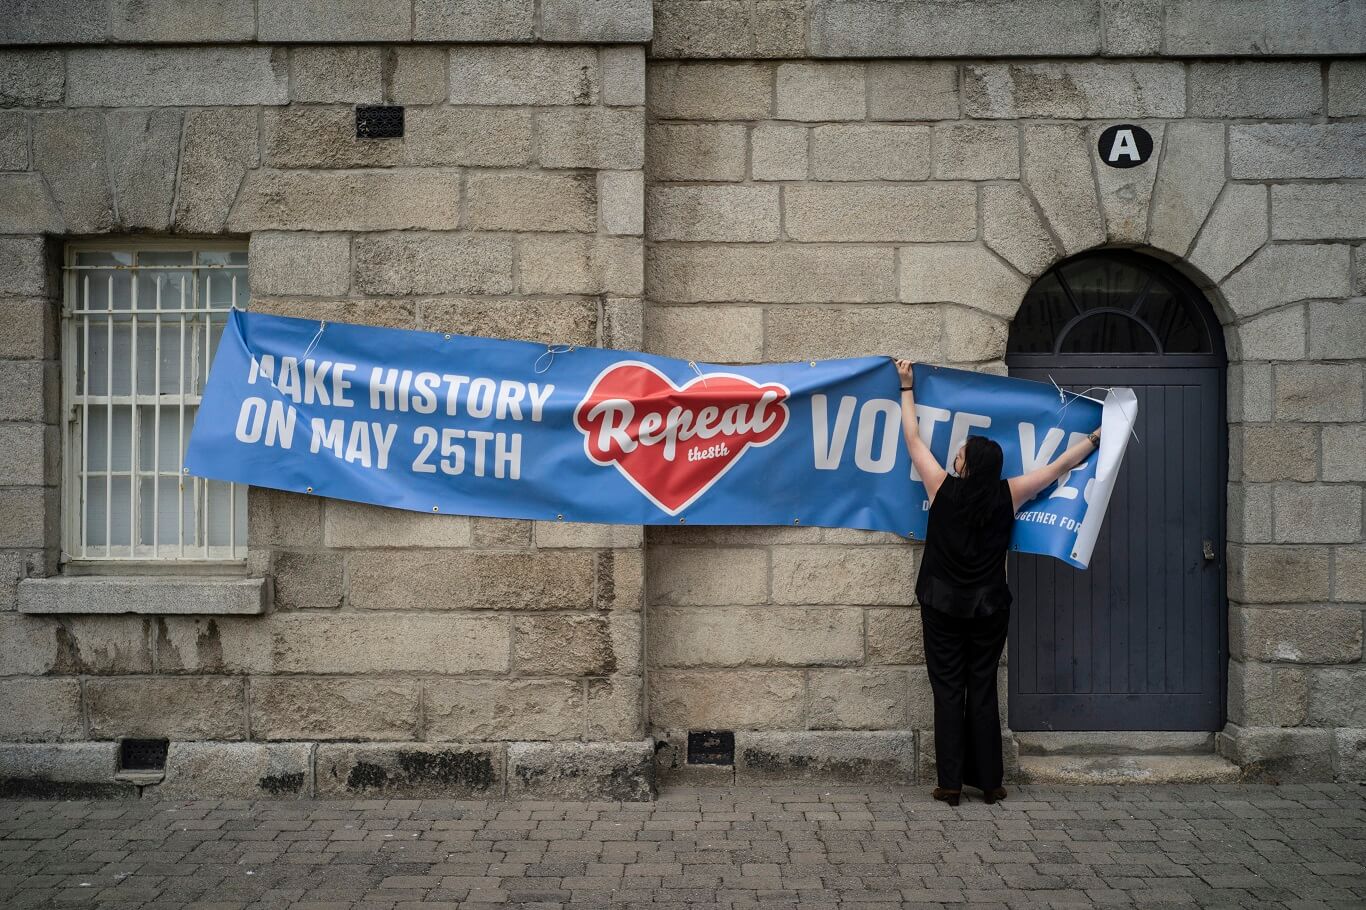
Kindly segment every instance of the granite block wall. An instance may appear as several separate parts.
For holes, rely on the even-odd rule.
[[[1029,284],[1062,257],[1101,247],[1135,248],[1170,262],[1200,284],[1224,327],[1228,364],[1228,706],[1218,747],[1250,774],[1301,779],[1366,776],[1363,661],[1366,305],[1366,29],[1360,4],[1215,0],[887,2],[883,0],[391,0],[325,5],[308,0],[231,0],[203,8],[165,0],[19,2],[0,29],[0,779],[117,792],[115,740],[126,735],[170,738],[166,794],[591,794],[648,799],[656,740],[676,754],[689,728],[736,729],[749,776],[922,777],[931,773],[930,709],[912,587],[919,549],[891,536],[817,529],[622,528],[427,516],[253,489],[247,560],[229,584],[175,572],[144,581],[80,573],[61,557],[61,250],[69,239],[236,239],[250,252],[251,305],[268,313],[639,350],[720,363],[888,354],[1000,372],[1011,321]],[[1121,172],[1096,164],[1095,141],[1114,122],[1143,124],[1157,143],[1151,161]],[[403,140],[355,139],[356,104],[404,104]]]

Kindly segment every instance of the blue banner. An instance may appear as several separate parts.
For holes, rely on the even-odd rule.
[[[733,367],[589,347],[557,346],[280,317],[234,310],[222,336],[186,454],[187,472],[198,476],[424,512],[527,519],[636,524],[808,525],[867,529],[924,537],[924,488],[915,482],[902,436],[897,371],[886,357]],[[1007,470],[1052,451],[1055,436],[1090,431],[1099,423],[1100,405],[1082,398],[1064,410],[1048,385],[926,367],[918,372],[922,431],[941,460],[969,429],[996,437],[1007,450]],[[1054,521],[1024,520],[1016,527],[1021,550],[1072,554],[1079,507],[1062,492],[1039,506],[1064,509]],[[1086,475],[1079,470],[1058,489],[1083,490]]]
[[[1053,461],[1067,449],[1104,424],[1101,449],[1020,508],[1017,512],[1011,550],[1054,556],[1074,566],[1087,567],[1137,413],[1136,399],[1131,389],[1109,389],[1103,402],[1060,390],[1054,385],[917,363],[915,370],[915,396],[920,434],[940,463],[947,466],[968,435],[981,435],[995,440],[1003,450],[1003,476],[1018,476]],[[917,472],[911,471],[918,506],[911,534],[922,539],[927,525],[929,501]]]
[[[816,525],[907,532],[914,505],[900,423],[895,366],[884,357],[735,368],[593,347],[553,348],[541,344],[278,317],[234,310],[224,331],[188,448],[186,466],[194,475],[419,511],[527,519],[636,524]]]

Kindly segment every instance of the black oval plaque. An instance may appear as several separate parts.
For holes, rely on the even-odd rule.
[[[1141,126],[1130,124],[1118,124],[1105,129],[1098,140],[1098,151],[1102,162],[1111,167],[1120,168],[1129,168],[1138,166],[1146,162],[1151,156],[1154,144],[1151,134]]]

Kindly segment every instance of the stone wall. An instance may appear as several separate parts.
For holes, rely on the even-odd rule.
[[[404,43],[496,42],[501,43],[581,43],[646,42],[651,36],[652,9],[646,0],[222,0],[208,7],[179,0],[13,0],[12,13],[0,22],[0,44],[221,44],[259,42],[265,44],[371,42]]]
[[[1229,722],[1219,747],[1251,772],[1299,779],[1366,776],[1363,360],[1366,356],[1366,63],[1362,4],[1332,2],[929,0],[657,0],[581,0],[386,0],[325,5],[313,0],[225,0],[210,7],[171,0],[24,0],[0,22],[0,701],[0,779],[107,795],[135,785],[112,781],[117,736],[170,737],[165,794],[528,793],[648,797],[653,735],[678,749],[688,728],[736,729],[738,766],[750,777],[927,778],[934,752],[913,585],[918,549],[893,536],[806,528],[619,528],[426,516],[253,489],[247,574],[228,594],[200,581],[60,578],[59,258],[67,238],[146,236],[234,238],[249,243],[252,305],[268,312],[433,330],[634,348],[717,363],[891,354],[1000,372],[1010,322],[1031,280],[1064,256],[1107,245],[1134,247],[1173,261],[1209,293],[1229,345]],[[1145,124],[1159,145],[1150,163],[1124,172],[1095,165],[1098,132],[1118,120]],[[354,104],[406,104],[404,140],[355,140]]]
[[[65,237],[151,235],[249,239],[251,307],[264,312],[430,330],[637,349],[642,345],[644,48],[613,42],[632,3],[615,10],[546,0],[532,23],[531,2],[500,4],[498,22],[439,24],[435,4],[423,4],[390,35],[378,18],[407,4],[356,4],[356,16],[310,14],[301,4],[263,4],[251,33],[252,4],[218,6],[206,26],[226,40],[411,39],[437,43],[86,47],[0,49],[0,295],[6,320],[0,362],[0,742],[65,743],[72,758],[51,759],[52,746],[12,746],[0,758],[8,777],[16,767],[107,766],[117,737],[167,737],[176,744],[165,789],[181,793],[225,755],[234,769],[223,789],[332,793],[594,793],[637,799],[651,788],[651,752],[643,737],[642,592],[644,566],[641,529],[414,514],[261,489],[250,490],[247,575],[268,580],[264,616],[160,615],[153,601],[188,612],[189,580],[155,600],[119,580],[53,578],[59,570],[58,260]],[[110,26],[112,42],[178,41],[185,32],[136,3]],[[357,140],[354,104],[405,104],[405,139]],[[32,9],[16,40],[78,39],[70,27],[77,3]],[[448,44],[464,39],[522,41],[526,44]],[[555,743],[577,744],[567,760]]]
[[[1234,57],[1361,54],[1366,30],[1366,9],[1357,3],[1328,0],[949,0],[655,0],[653,58],[694,58],[1051,57]]]
[[[1231,657],[1225,753],[1254,770],[1301,776],[1361,775],[1363,768],[1363,481],[1362,364],[1365,352],[1366,123],[1361,62],[982,61],[651,62],[647,96],[647,345],[661,354],[726,362],[890,354],[1001,372],[1010,320],[1032,280],[1061,257],[1103,246],[1133,247],[1174,262],[1206,290],[1225,329],[1230,359],[1229,580]],[[654,735],[680,744],[687,728],[739,728],[758,749],[776,731],[882,731],[839,734],[849,751],[899,730],[903,762],[932,760],[929,701],[912,592],[916,551],[890,536],[812,529],[661,528],[648,530],[649,721]],[[1094,163],[1098,134],[1113,122],[1138,122],[1152,133],[1158,148],[1146,165],[1118,171]]]

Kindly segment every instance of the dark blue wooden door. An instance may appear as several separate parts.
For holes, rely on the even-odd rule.
[[[1031,286],[1011,327],[1006,361],[1013,376],[1054,382],[1077,391],[1092,387],[1129,386],[1138,394],[1139,416],[1088,571],[1076,570],[1056,560],[1011,554],[1008,573],[1016,602],[1012,611],[1008,658],[1010,728],[1017,730],[1216,730],[1223,727],[1227,654],[1224,579],[1224,497],[1226,454],[1224,395],[1225,354],[1220,326],[1199,288],[1173,266],[1133,251],[1105,250],[1081,254],[1054,265]]]
[[[1011,368],[1011,376],[1049,381],[1077,391],[1096,386],[1128,386],[1135,390],[1140,405],[1135,439],[1131,439],[1089,570],[1076,570],[1055,559],[1011,553],[1008,578],[1014,595],[1008,652],[1009,724],[1013,730],[1218,730],[1224,723],[1226,653],[1223,508],[1226,452],[1222,368],[1211,367],[1162,368],[1159,356],[1138,367],[1063,366]]]

